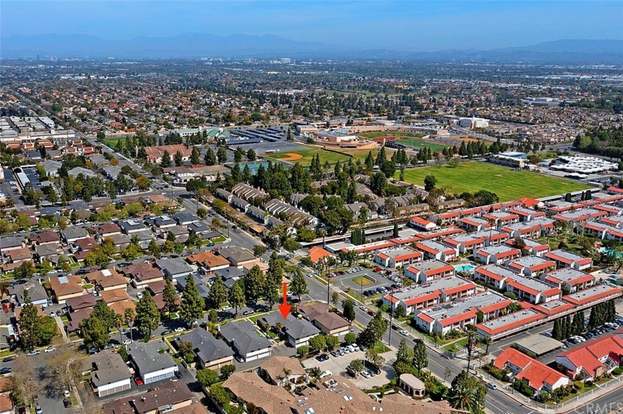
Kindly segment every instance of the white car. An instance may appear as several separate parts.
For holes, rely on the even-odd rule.
[[[47,353],[48,353],[52,352],[56,350],[54,347],[48,346],[50,347],[45,348],[44,352]]]

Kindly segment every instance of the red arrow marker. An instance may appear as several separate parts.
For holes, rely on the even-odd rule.
[[[283,295],[283,301],[279,308],[280,313],[283,319],[287,319],[288,316],[291,310],[291,306],[287,301],[287,292],[288,284],[285,282],[282,283]]]

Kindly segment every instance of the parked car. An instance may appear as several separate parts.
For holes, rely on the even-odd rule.
[[[321,354],[319,355],[314,358],[320,362],[323,362],[329,359],[329,356],[326,354]]]

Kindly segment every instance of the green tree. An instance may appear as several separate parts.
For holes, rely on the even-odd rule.
[[[343,301],[343,316],[351,323],[354,321],[356,316],[355,311],[354,301],[350,298]]]
[[[162,168],[167,168],[171,166],[171,157],[167,150],[165,151],[162,156],[161,160],[160,165]]]
[[[359,335],[357,339],[357,343],[363,348],[369,348],[373,346],[376,342],[380,340],[388,327],[388,321],[383,317],[381,312],[379,311],[370,321],[366,327]]]
[[[418,373],[422,373],[422,369],[428,366],[428,360],[425,343],[420,339],[414,339],[413,358],[413,366],[417,369]]]
[[[27,298],[24,299],[28,302],[22,308],[18,323],[20,330],[20,339],[21,345],[24,350],[31,350],[37,345],[37,333],[39,322],[39,317],[37,309]]]
[[[435,186],[437,181],[434,175],[428,175],[424,178],[425,190],[427,191],[431,191]]]
[[[309,345],[313,352],[320,352],[326,349],[327,345],[325,336],[321,334],[320,334],[313,337],[309,340]]]
[[[168,313],[176,311],[178,305],[179,297],[177,291],[173,285],[172,281],[170,279],[166,279],[163,294],[164,307],[163,311]]]
[[[296,295],[300,303],[301,300],[301,296],[308,293],[308,289],[306,281],[304,276],[301,270],[297,266],[293,272],[291,282],[289,287],[292,294]]]
[[[110,340],[110,332],[104,321],[96,317],[91,316],[80,323],[80,330],[84,343],[87,348],[93,348],[100,350],[106,346]]]
[[[221,164],[222,164],[227,161],[227,151],[225,147],[220,145],[217,151],[217,155],[218,163]]]
[[[207,368],[203,368],[205,369],[198,370],[196,374],[197,381],[204,387],[209,387],[216,383],[220,382],[220,378],[217,372]]]
[[[479,414],[484,413],[486,392],[485,386],[475,377],[464,370],[453,379],[449,393],[448,400],[451,406],[456,409],[468,411],[473,414]]]
[[[183,291],[180,309],[180,317],[188,326],[192,326],[197,320],[202,318],[205,305],[204,300],[201,296],[197,287],[193,276],[189,275],[186,279],[186,283]]]
[[[266,278],[263,271],[257,266],[252,267],[248,273],[244,276],[243,281],[244,279],[245,295],[246,299],[252,302],[256,302],[262,295],[264,291],[265,293]]]
[[[209,166],[214,165],[216,164],[217,160],[216,156],[212,148],[208,147],[205,154],[204,159],[204,163]]]
[[[191,162],[193,165],[198,164],[200,164],[200,154],[198,149],[196,148],[198,147],[193,146],[191,153]]]
[[[227,288],[221,278],[217,276],[215,277],[212,285],[208,294],[208,302],[210,307],[215,309],[219,309],[227,303],[228,295]]]
[[[160,325],[160,313],[155,302],[150,292],[147,290],[137,304],[136,309],[135,325],[146,341],[150,339],[153,331]]]
[[[244,282],[241,280],[237,280],[233,285],[229,293],[229,299],[230,305],[234,307],[236,316],[238,315],[238,311],[240,308],[245,306],[246,302],[244,287]]]
[[[326,343],[327,349],[331,351],[338,347],[339,343],[339,338],[336,336],[332,335],[328,335],[327,337],[326,335]]]

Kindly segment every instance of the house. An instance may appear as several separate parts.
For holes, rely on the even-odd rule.
[[[258,260],[251,251],[245,248],[236,246],[230,246],[226,247],[221,247],[217,249],[219,255],[227,259],[232,266],[239,267],[251,267],[256,264],[258,264]]]
[[[28,237],[34,246],[39,246],[43,245],[56,244],[60,243],[60,238],[59,234],[55,231],[49,230],[43,230],[32,234]]]
[[[496,368],[510,372],[513,379],[526,382],[536,395],[541,392],[546,392],[550,393],[561,387],[569,385],[570,381],[568,377],[539,361],[530,357],[511,347],[507,347],[498,356],[493,363]]]
[[[554,261],[558,267],[567,267],[572,269],[581,270],[579,271],[590,269],[592,266],[593,262],[592,258],[588,257],[584,257],[559,249],[548,252],[543,256]]]
[[[309,302],[304,304],[299,305],[298,310],[321,331],[324,335],[331,335],[340,336],[350,332],[350,323],[345,319],[333,312],[330,312],[328,305],[324,303],[316,302]]]
[[[151,263],[147,262],[138,262],[127,266],[121,270],[121,272],[132,279],[132,284],[137,288],[144,288],[147,284],[159,281],[164,280],[164,276],[160,269],[156,267]]]
[[[0,253],[3,254],[12,250],[24,248],[24,238],[20,236],[10,236],[8,237],[0,238]]]
[[[104,414],[162,414],[166,413],[175,414],[207,414],[208,412],[205,407],[199,402],[195,401],[195,396],[189,389],[186,383],[174,381],[166,381],[140,394],[140,398],[136,395],[115,399],[103,405],[102,410]]]
[[[108,237],[115,235],[120,235],[121,233],[121,228],[118,224],[111,222],[107,223],[105,223],[101,224],[96,227],[96,232],[102,239]]]
[[[32,262],[33,255],[32,254],[32,250],[28,246],[23,248],[15,249],[5,252],[4,255],[10,264],[19,265],[25,262]]]
[[[47,293],[40,280],[38,279],[33,279],[26,281],[18,281],[12,284],[8,288],[8,292],[16,306],[22,306],[26,304],[25,299],[26,293],[30,302],[34,305],[40,306],[44,308],[48,306],[49,300]]]
[[[289,345],[296,348],[309,344],[309,340],[320,333],[320,330],[307,320],[303,319],[299,319],[290,314],[284,320],[279,312],[271,312],[261,317],[258,321],[257,324],[266,330],[273,329],[286,336],[286,340]]]
[[[169,155],[171,162],[175,159],[176,154],[179,153],[181,156],[182,161],[189,161],[192,151],[192,150],[183,144],[169,144],[171,145],[151,146],[144,147],[145,152],[147,161],[154,164],[159,164],[162,160],[165,153]]]
[[[9,348],[17,342],[17,337],[14,325],[13,326],[14,312],[9,313],[3,309],[0,312],[0,349],[4,350]]]
[[[63,239],[67,244],[71,244],[81,239],[89,237],[87,230],[81,227],[75,226],[69,226],[61,231],[61,235]]]
[[[506,245],[499,245],[497,246],[489,246],[482,248],[478,250],[474,253],[474,259],[479,262],[484,264],[497,263],[503,263],[515,259],[519,258],[521,255],[521,251],[518,249],[510,247]]]
[[[98,291],[105,291],[121,289],[126,289],[128,281],[124,276],[120,274],[113,268],[109,269],[104,269],[87,273],[84,277],[86,281],[94,285]]]
[[[449,276],[442,278],[433,280],[411,287],[389,293],[383,297],[383,303],[389,305],[395,311],[399,306],[403,307],[407,315],[417,310],[429,308],[437,304],[474,294],[477,286],[473,283],[458,277]]]
[[[431,308],[422,310],[416,313],[413,320],[418,328],[429,334],[435,334],[444,335],[453,330],[459,330],[464,329],[467,325],[471,325],[494,318],[502,314],[512,302],[511,300],[491,291],[488,291],[454,300],[450,304],[442,303]]]
[[[385,249],[379,252],[374,256],[373,261],[381,266],[394,269],[408,265],[415,262],[422,261],[423,255],[420,251],[407,247],[400,247],[398,248]]]
[[[87,294],[67,299],[65,303],[68,313],[79,311],[83,309],[93,308],[96,304],[98,299],[92,294]]]
[[[149,384],[168,379],[173,378],[179,369],[177,365],[169,353],[166,352],[167,346],[160,340],[149,342],[134,342],[128,345],[128,352],[130,359],[135,367],[137,375],[140,377],[144,384]]]
[[[192,267],[189,266],[184,259],[180,258],[163,258],[156,260],[156,266],[169,278],[174,279],[178,278],[185,277],[192,273],[193,271]]]
[[[537,277],[543,274],[556,269],[556,263],[551,260],[547,260],[543,258],[534,256],[525,256],[513,260],[508,264],[509,268],[523,275],[533,277]]]
[[[509,210],[509,212],[518,216],[522,222],[528,222],[538,218],[543,218],[547,215],[542,211],[538,211],[528,208],[518,206]]]
[[[423,241],[415,243],[415,248],[423,252],[426,259],[434,259],[446,262],[454,260],[457,258],[457,253],[455,249],[433,240],[423,240]]]
[[[131,374],[126,364],[118,353],[111,350],[105,350],[91,356],[91,362],[92,368],[90,382],[94,391],[100,398],[108,396],[131,389]]]
[[[410,265],[405,270],[404,275],[419,283],[424,283],[428,281],[454,275],[455,271],[454,267],[444,262],[435,259],[431,259]]]
[[[69,275],[65,276],[56,276],[50,277],[48,283],[58,304],[64,304],[67,299],[80,296],[86,294],[86,290],[82,287],[82,279],[76,275]]]
[[[588,208],[581,208],[574,210],[560,213],[553,216],[553,219],[561,223],[567,223],[574,228],[579,226],[583,223],[591,220],[600,218],[608,215],[608,213],[604,211]]]
[[[514,238],[521,237],[538,238],[551,232],[554,228],[554,221],[550,219],[541,218],[527,222],[522,222],[509,224],[502,227],[501,230],[509,234]]]
[[[34,254],[37,259],[40,264],[45,260],[51,263],[57,264],[62,251],[58,243],[49,243],[51,244],[36,245],[34,248]]]
[[[114,234],[109,236],[103,237],[102,241],[110,241],[116,248],[120,250],[125,248],[130,244],[132,240],[132,236],[125,234],[121,233],[119,234]],[[139,238],[139,245],[141,245],[141,242]]]
[[[542,275],[543,280],[549,283],[559,286],[563,292],[570,293],[587,288],[593,285],[595,280],[593,276],[571,268],[562,268]]]
[[[182,225],[187,226],[194,223],[199,222],[200,220],[198,216],[188,211],[181,211],[176,213],[175,213],[173,217],[179,225]]]
[[[582,380],[594,380],[607,373],[609,373],[623,363],[623,334],[619,332],[590,340],[584,343],[580,346],[569,350],[557,356],[555,360],[560,366],[564,367],[568,376],[573,380],[577,379]]]
[[[197,360],[199,367],[203,368],[218,369],[225,365],[233,364],[233,352],[222,339],[217,339],[209,332],[202,328],[194,328],[191,332],[175,338],[176,347],[179,349],[182,343],[192,343],[192,348]]]
[[[190,255],[185,259],[190,263],[202,266],[206,271],[211,272],[219,270],[226,269],[230,267],[230,262],[225,257],[216,254],[211,251],[205,251]]]
[[[318,264],[320,261],[324,261],[331,257],[335,256],[322,247],[320,246],[314,246],[309,249],[308,254],[311,261],[314,265]]]
[[[298,359],[285,356],[272,356],[263,362],[260,366],[258,370],[259,375],[273,385],[280,385],[282,386],[291,383],[295,384],[302,378],[306,376],[305,370]]]
[[[266,338],[260,335],[254,325],[248,321],[238,321],[236,322],[230,322],[224,325],[220,326],[220,334],[236,353],[238,359],[242,362],[248,362],[263,358],[270,357],[272,350],[272,343]]]
[[[122,220],[124,221],[119,222],[119,226],[125,234],[131,235],[142,232],[148,230],[147,226],[141,221],[134,219]]]
[[[168,229],[177,225],[177,222],[172,218],[166,215],[163,215],[152,218],[147,219],[148,223],[149,221],[154,228],[154,229],[158,229],[164,233]]]

